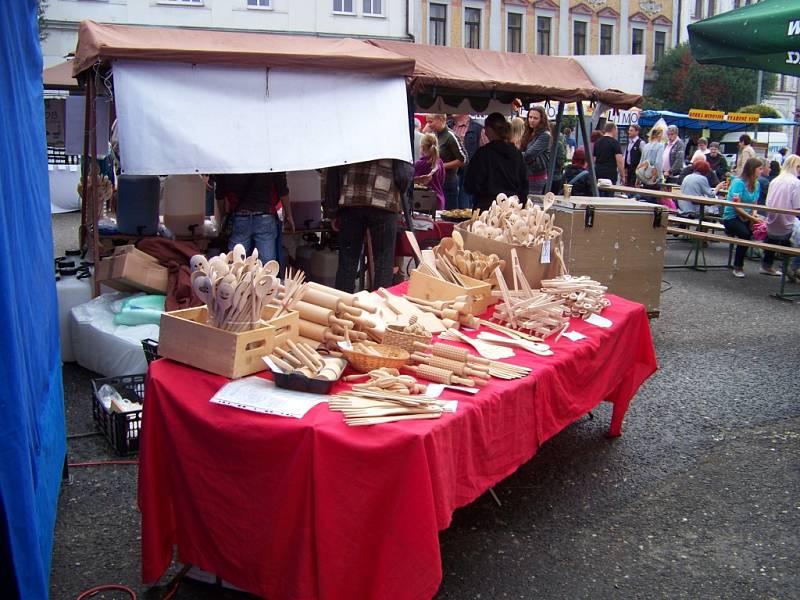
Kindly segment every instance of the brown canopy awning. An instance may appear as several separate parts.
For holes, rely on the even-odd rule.
[[[580,64],[570,58],[499,52],[379,40],[368,40],[371,45],[414,60],[415,66],[413,75],[409,78],[413,92],[432,95],[518,97],[533,101],[550,100],[572,102],[584,100],[599,101],[617,108],[628,108],[642,104],[642,95],[625,93],[615,90],[601,90],[594,85]]]
[[[73,64],[73,74],[77,75],[96,63],[121,58],[129,59],[251,66],[332,70],[361,70],[380,75],[410,75],[413,71],[414,59],[390,52],[358,40],[343,38],[328,38],[207,30],[99,24],[91,21],[83,21],[80,25],[76,55]]]
[[[45,90],[59,90],[72,91],[80,89],[78,82],[72,75],[72,59],[63,62],[43,70],[43,85]]]

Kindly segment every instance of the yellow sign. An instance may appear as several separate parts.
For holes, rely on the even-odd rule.
[[[690,109],[688,115],[690,118],[700,120],[706,120],[721,121],[725,120],[725,113],[722,111],[709,110],[697,109]]]
[[[759,123],[760,115],[756,113],[728,113],[727,118],[727,122],[742,123]]]

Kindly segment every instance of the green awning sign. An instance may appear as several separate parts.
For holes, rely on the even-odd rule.
[[[760,70],[796,76],[800,76],[800,0],[763,0],[758,3],[711,17],[688,26],[691,54],[701,64],[715,64]]]

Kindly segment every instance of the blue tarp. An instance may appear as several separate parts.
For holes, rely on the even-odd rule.
[[[652,127],[662,116],[668,125],[675,125],[680,128],[699,130],[706,128],[718,131],[727,131],[731,132],[751,130],[755,129],[756,124],[750,123],[730,123],[726,121],[711,121],[694,119],[685,114],[668,111],[662,111],[646,110],[640,114],[638,124],[643,127]],[[761,118],[758,123],[759,128],[769,125],[774,126],[796,126],[795,122],[790,120],[774,118]]]
[[[0,321],[0,509],[5,522],[2,555],[10,559],[15,581],[2,589],[16,588],[20,598],[35,600],[48,598],[48,582],[58,495],[66,449],[56,295],[53,271],[53,247],[50,215],[41,60],[36,15],[37,0],[0,1],[0,171]]]

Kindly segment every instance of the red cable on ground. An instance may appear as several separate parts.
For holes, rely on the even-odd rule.
[[[103,591],[110,590],[114,590],[123,591],[129,594],[132,600],[137,600],[137,596],[134,590],[127,586],[115,584],[111,584],[107,585],[103,585],[92,588],[81,593],[75,600],[83,600],[90,598]]]
[[[87,467],[91,466],[114,465],[138,465],[138,460],[113,460],[109,461],[95,461],[76,463],[68,463],[68,467]]]

